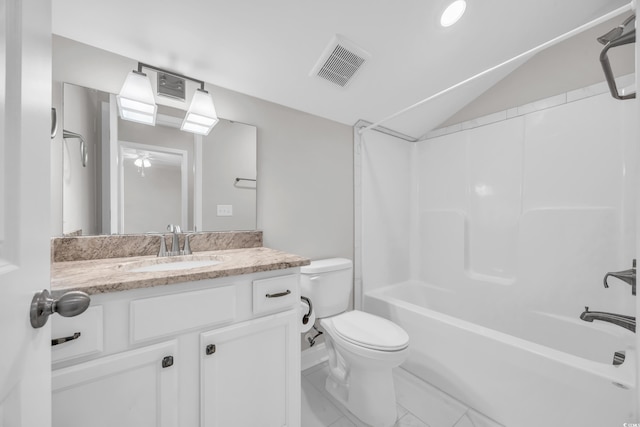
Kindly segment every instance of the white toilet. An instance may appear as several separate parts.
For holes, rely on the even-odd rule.
[[[326,390],[362,421],[374,427],[391,427],[397,419],[395,392],[392,376],[392,369],[402,363],[408,355],[409,337],[403,329],[387,319],[357,310],[347,312],[352,286],[352,260],[340,258],[313,261],[310,265],[301,267],[301,294],[309,298],[322,328],[326,331],[325,340],[329,355],[330,374],[326,381]]]

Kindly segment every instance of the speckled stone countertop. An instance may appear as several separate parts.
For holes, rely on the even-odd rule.
[[[51,268],[51,290],[54,297],[69,291],[77,290],[92,294],[96,294],[121,291],[215,278],[225,277],[304,266],[310,263],[310,259],[263,247],[196,252],[192,255],[173,257],[142,256],[61,262],[53,262]],[[217,265],[178,270],[150,272],[132,272],[133,269],[159,263],[182,261],[197,261],[200,260],[216,260],[221,262]]]

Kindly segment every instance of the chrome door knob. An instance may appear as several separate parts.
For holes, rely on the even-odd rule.
[[[31,303],[30,314],[30,320],[33,328],[40,328],[46,324],[49,316],[54,313],[57,313],[64,317],[74,317],[86,311],[90,304],[90,297],[86,293],[78,291],[74,291],[64,294],[61,298],[57,299],[52,298],[48,290],[44,289],[34,295]]]

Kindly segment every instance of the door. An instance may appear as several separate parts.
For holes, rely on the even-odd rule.
[[[300,383],[298,309],[285,312],[249,321],[201,334],[201,427],[294,427],[300,425]]]
[[[49,264],[50,260],[49,215],[50,208],[49,171],[51,118],[51,5],[49,0],[22,1],[18,0],[1,0],[0,5],[0,69],[4,70],[0,78],[0,293],[0,339],[2,343],[0,355],[0,426],[50,426],[50,335],[49,324],[39,330],[30,326],[29,309],[34,292],[49,287]]]
[[[174,356],[178,353],[176,340],[164,343],[127,351],[54,371],[52,383],[53,407],[53,427],[178,427],[178,406],[180,401],[178,393],[178,365],[181,361],[176,357],[174,365]]]

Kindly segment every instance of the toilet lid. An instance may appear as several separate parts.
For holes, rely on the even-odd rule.
[[[381,317],[360,311],[354,310],[339,315],[332,318],[332,322],[333,328],[338,335],[345,340],[361,346],[373,349],[385,351],[394,351],[401,350],[407,347],[409,339],[408,334],[400,327],[394,323]]]

